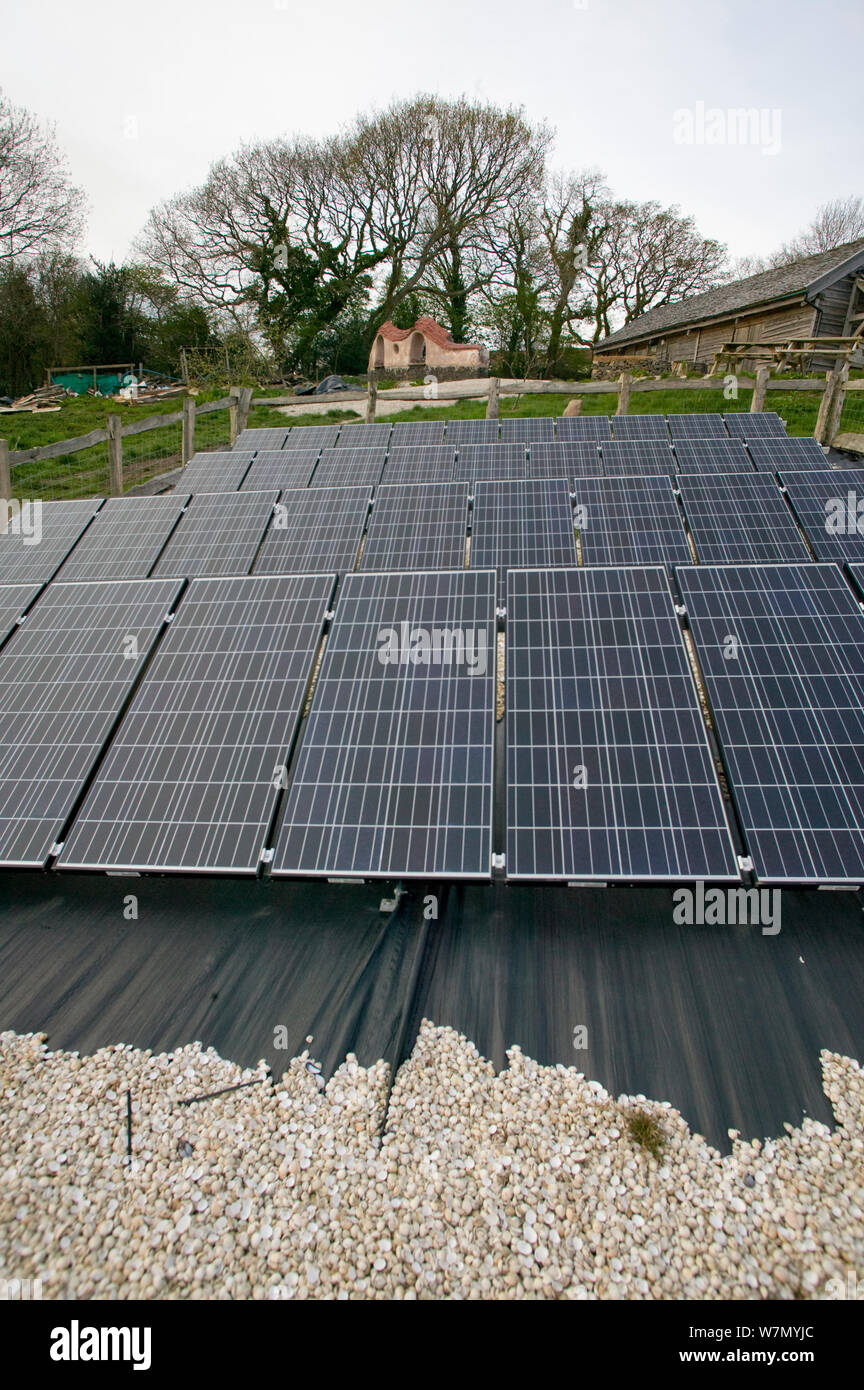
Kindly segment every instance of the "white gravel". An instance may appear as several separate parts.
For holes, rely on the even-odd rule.
[[[165,1056],[118,1045],[87,1057],[46,1048],[43,1035],[0,1034],[0,1278],[41,1279],[43,1298],[832,1298],[864,1295],[864,1080],[857,1061],[823,1051],[823,1086],[835,1113],[834,1129],[809,1120],[774,1140],[734,1141],[731,1156],[716,1152],[667,1104],[610,1095],[571,1068],[539,1066],[513,1047],[501,1074],[456,1032],[424,1022],[412,1056],[398,1071],[382,1136],[389,1071],[382,1061],[364,1070],[351,1054],[325,1087],[301,1054],[279,1081],[236,1066],[196,1043]],[[665,1137],[659,1163],[630,1137],[626,1114],[635,1108],[655,1117]],[[186,1107],[179,1100],[261,1077],[264,1083]],[[126,1090],[133,1095],[133,1160],[126,1158]]]

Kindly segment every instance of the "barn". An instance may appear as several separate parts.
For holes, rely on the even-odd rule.
[[[793,341],[860,335],[864,326],[864,238],[830,250],[792,262],[674,303],[655,307],[602,340],[595,348],[593,375],[607,380],[624,370],[659,372],[683,363],[697,370],[710,371],[718,354],[728,344],[754,344],[754,358],[740,360],[750,368],[759,356],[755,344],[789,344]],[[835,355],[814,351],[807,356],[789,359],[790,364],[825,370],[834,365]]]

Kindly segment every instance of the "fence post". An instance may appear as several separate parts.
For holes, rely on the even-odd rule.
[[[229,407],[229,439],[231,448],[235,445],[239,431],[238,421],[239,415],[239,387],[232,386],[229,390],[230,403]]]
[[[826,431],[827,437],[824,442],[830,445],[838,432],[846,393],[846,385],[849,373],[849,365],[846,361],[839,371],[828,419]]]
[[[120,415],[109,415],[107,420],[110,482],[110,496],[118,497],[123,495],[123,452],[122,433],[123,421]]]
[[[761,366],[757,368],[755,384],[752,395],[750,413],[764,412],[770,373],[770,366]]]
[[[823,445],[830,443],[829,430],[833,411],[832,408],[840,377],[840,371],[836,368],[826,373],[826,386],[820,404],[814,434],[814,438]]]
[[[619,384],[618,401],[616,411],[616,415],[626,415],[629,409],[632,381],[632,374],[624,371],[619,378]]]
[[[242,387],[239,392],[238,405],[238,417],[237,422],[238,434],[242,433],[247,427],[253,394],[253,387]]]
[[[486,414],[487,419],[499,419],[499,378],[492,376],[489,380],[489,385]]]
[[[182,463],[184,468],[195,452],[195,397],[187,395],[183,403],[182,440]]]
[[[11,500],[12,493],[11,484],[11,470],[9,445],[6,439],[0,438],[0,498],[6,501]]]
[[[375,422],[375,418],[377,402],[377,384],[371,377],[368,382],[368,391],[364,417],[365,423],[370,424]]]

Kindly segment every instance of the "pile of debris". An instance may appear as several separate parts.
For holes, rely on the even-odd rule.
[[[9,401],[4,408],[8,411],[36,411],[50,409],[54,410],[59,409],[67,397],[75,394],[58,385],[50,385],[39,388],[28,394]]]

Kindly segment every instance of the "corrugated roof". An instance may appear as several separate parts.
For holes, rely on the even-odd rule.
[[[677,302],[656,307],[610,335],[597,345],[596,351],[602,352],[608,347],[648,336],[653,336],[677,327],[720,316],[788,296],[805,293],[826,275],[842,268],[847,261],[864,254],[864,237],[828,251],[818,253]]]

